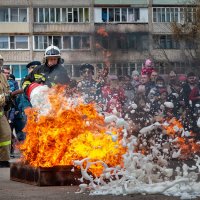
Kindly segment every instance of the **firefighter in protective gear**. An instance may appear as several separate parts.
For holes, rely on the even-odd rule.
[[[61,57],[60,49],[58,47],[51,45],[45,51],[44,60],[45,58],[45,63],[42,65],[38,66],[28,75],[25,78],[22,84],[22,88],[25,90],[25,94],[29,86],[33,83],[37,83],[47,85],[50,87],[56,84],[68,84],[70,83],[70,79],[68,76],[67,71],[63,66],[61,63],[62,60]]]
[[[4,75],[0,70],[0,167],[9,167],[10,152],[11,138],[11,130],[8,122],[4,112],[4,107],[6,104],[6,99],[8,99],[9,95],[9,86],[5,76]],[[0,56],[0,64],[2,68],[3,63],[3,59],[1,55]]]

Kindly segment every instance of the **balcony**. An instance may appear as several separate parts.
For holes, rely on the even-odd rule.
[[[60,24],[52,23],[53,24],[47,23],[49,24],[43,23],[34,23],[33,28],[33,32],[36,33],[46,33],[44,34],[53,33],[71,33],[78,32],[85,33],[89,33],[94,31],[94,28],[92,24],[86,23],[71,24],[69,23],[58,23]]]

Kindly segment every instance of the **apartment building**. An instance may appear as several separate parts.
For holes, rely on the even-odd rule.
[[[0,0],[0,54],[4,57],[5,63],[11,67],[15,76],[19,79],[23,78],[27,73],[26,64],[33,60],[37,60],[42,61],[45,49],[52,44],[56,45],[61,49],[62,57],[65,61],[64,64],[72,78],[80,78],[79,68],[82,63],[90,63],[94,65],[96,70],[103,67],[105,64],[109,65],[110,73],[120,75],[130,74],[135,69],[140,70],[146,57],[150,57],[155,60],[156,68],[162,73],[167,73],[169,66],[173,67],[180,73],[193,62],[183,54],[182,47],[172,36],[170,25],[174,20],[181,24],[183,20],[183,9],[185,5],[178,0],[97,0],[78,0],[74,1],[52,0]],[[191,9],[191,14],[195,11]]]

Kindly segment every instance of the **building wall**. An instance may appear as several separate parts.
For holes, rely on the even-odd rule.
[[[69,1],[57,0],[56,2],[53,0],[8,0],[6,1],[0,0],[0,8],[27,8],[28,15],[27,22],[0,22],[0,36],[21,36],[25,35],[29,37],[29,42],[28,49],[24,50],[16,49],[0,49],[0,53],[4,58],[5,64],[16,65],[24,65],[33,60],[38,60],[42,61],[45,49],[34,49],[34,36],[44,35],[49,37],[52,36],[58,36],[62,37],[66,35],[72,36],[86,34],[90,37],[90,49],[63,49],[61,50],[66,66],[71,66],[70,71],[76,71],[79,66],[83,63],[91,63],[95,66],[102,65],[108,58],[110,63],[123,66],[126,62],[128,66],[132,66],[131,63],[135,63],[134,66],[141,66],[141,64],[147,57],[151,57],[159,63],[162,62],[181,63],[184,56],[183,52],[179,49],[154,49],[154,35],[170,35],[172,32],[170,23],[153,22],[153,8],[157,6],[165,7],[169,6],[176,7],[180,5],[180,1],[164,0],[109,0],[84,0]],[[80,23],[76,22],[72,23],[66,22],[44,23],[34,22],[33,16],[34,14],[34,8],[81,8],[86,7],[90,9],[90,17],[89,21]],[[103,28],[108,35],[110,34],[121,37],[126,37],[126,33],[143,35],[148,37],[148,49],[137,50],[138,41],[130,41],[124,48],[123,39],[121,44],[117,44],[119,38],[111,38],[106,42],[115,43],[116,47],[120,46],[120,48],[97,49],[97,36],[103,38],[101,39],[106,41],[107,37],[98,35],[98,31]],[[120,12],[122,15],[122,8],[138,8],[140,20],[133,22],[126,22],[122,21],[118,22],[102,22],[102,8],[121,8]],[[104,53],[106,51],[110,53],[110,57],[106,57]],[[130,67],[129,74],[134,68],[135,67]],[[133,49],[134,45],[136,45],[137,49]]]

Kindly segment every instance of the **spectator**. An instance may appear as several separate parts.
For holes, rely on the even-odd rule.
[[[123,110],[122,110],[124,102],[125,102],[125,93],[123,88],[118,85],[118,77],[115,75],[110,75],[108,78],[108,85],[102,88],[102,91],[103,97],[106,101],[106,109],[105,111],[109,113],[114,113],[116,111],[121,115]]]
[[[102,87],[104,83],[104,79],[100,77],[99,77],[97,82],[93,77],[94,73],[94,66],[90,64],[84,64],[80,66],[80,71],[82,78],[78,83],[77,86],[78,90],[83,96],[85,103],[97,102],[100,103],[102,102],[102,98],[101,87]]]
[[[125,93],[126,101],[125,103],[127,107],[129,105],[132,100],[133,102],[135,91],[135,90],[131,83],[131,76],[127,75],[124,77],[123,88]]]
[[[146,59],[143,67],[142,68],[141,74],[144,75],[145,74],[149,76],[150,78],[150,76],[153,70],[154,71],[155,71],[153,67],[153,65],[154,65],[152,60],[150,59]]]
[[[140,83],[139,78],[139,72],[137,70],[133,70],[135,71],[132,71],[132,79],[131,83],[134,88],[135,90],[136,88],[136,86],[137,88]]]

